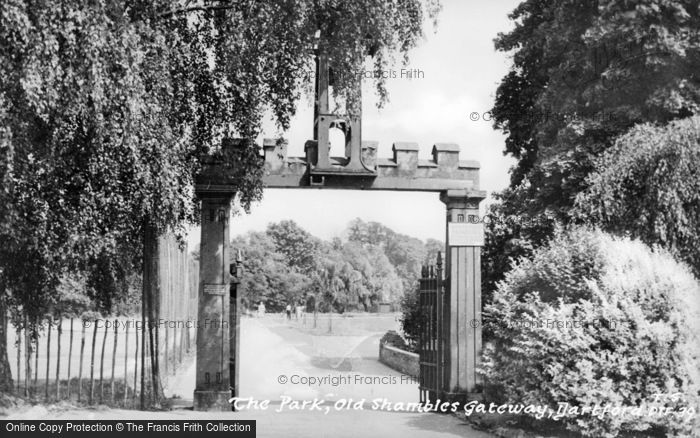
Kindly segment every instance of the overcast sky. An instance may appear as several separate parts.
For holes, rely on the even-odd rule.
[[[377,157],[391,157],[392,143],[399,141],[417,142],[420,147],[419,157],[428,160],[433,143],[454,142],[461,146],[460,158],[478,160],[481,164],[481,188],[489,193],[503,189],[508,184],[508,169],[514,161],[503,156],[504,136],[482,120],[482,115],[492,107],[498,82],[507,73],[510,63],[508,56],[494,51],[493,40],[498,32],[509,31],[513,26],[506,16],[519,2],[514,0],[484,2],[457,0],[441,0],[444,6],[436,29],[429,24],[425,28],[425,40],[411,52],[408,68],[422,70],[422,78],[407,79],[398,77],[387,81],[390,101],[380,111],[376,107],[376,96],[368,80],[363,91],[363,140],[379,141]],[[254,230],[264,230],[269,222],[292,219],[315,235],[325,239],[340,235],[349,221],[356,217],[369,221],[378,221],[399,232],[421,238],[445,239],[445,209],[435,193],[382,192],[294,189],[266,189],[263,200],[254,206],[250,215],[240,214],[231,219],[231,236]],[[313,106],[310,99],[302,99],[290,128],[283,136],[289,140],[289,156],[303,156],[303,142],[312,138]],[[280,135],[273,123],[266,123],[263,137],[274,137]],[[199,228],[190,231],[190,244],[199,243]],[[343,155],[334,145],[331,155]],[[480,120],[474,121],[469,116],[476,112]],[[401,64],[394,68],[400,76]]]

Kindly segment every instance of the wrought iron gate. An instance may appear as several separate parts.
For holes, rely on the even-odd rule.
[[[421,316],[420,323],[419,353],[420,373],[420,382],[419,386],[421,403],[434,402],[438,399],[443,387],[444,350],[443,321],[443,299],[444,295],[442,273],[442,256],[438,252],[437,263],[433,266],[423,266],[421,278],[419,282],[419,307]]]

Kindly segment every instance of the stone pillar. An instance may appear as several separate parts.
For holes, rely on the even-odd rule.
[[[231,406],[228,401],[230,397],[230,380],[229,367],[230,355],[229,332],[230,281],[229,262],[229,227],[230,203],[234,193],[230,192],[220,192],[216,193],[199,191],[198,195],[202,201],[201,212],[200,273],[199,277],[197,346],[196,361],[196,387],[194,393],[194,410],[230,410]]]
[[[481,280],[480,263],[481,247],[483,243],[483,225],[478,221],[479,213],[479,203],[484,197],[483,193],[465,190],[449,190],[441,194],[441,201],[446,204],[447,216],[447,226],[445,267],[444,324],[444,352],[445,364],[443,381],[445,392],[443,396],[445,400],[464,402],[479,389],[481,382],[476,370],[481,354],[482,341],[481,336]]]

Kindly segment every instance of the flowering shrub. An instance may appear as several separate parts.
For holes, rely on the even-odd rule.
[[[499,284],[491,304],[484,309],[484,324],[492,341],[485,346],[482,368],[487,385],[486,396],[503,402],[548,405],[554,413],[549,418],[565,422],[568,428],[586,435],[612,437],[623,431],[660,431],[669,435],[686,436],[696,426],[700,383],[700,285],[687,266],[677,262],[664,250],[651,248],[638,241],[613,237],[600,231],[580,228],[557,232],[550,243],[536,251],[530,259],[521,259]],[[594,415],[591,409],[597,405],[601,408],[628,407],[626,411]],[[671,415],[648,415],[652,406],[670,408]],[[557,411],[563,403],[568,403],[569,416]],[[695,409],[695,415],[687,415],[688,408]],[[654,394],[677,395],[660,398]]]

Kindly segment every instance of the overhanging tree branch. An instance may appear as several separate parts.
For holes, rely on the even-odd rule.
[[[158,14],[158,18],[168,18],[180,14],[200,11],[201,12],[208,12],[212,11],[233,9],[234,4],[228,3],[217,3],[206,5],[208,4],[187,5],[180,8],[177,8],[167,11]]]

